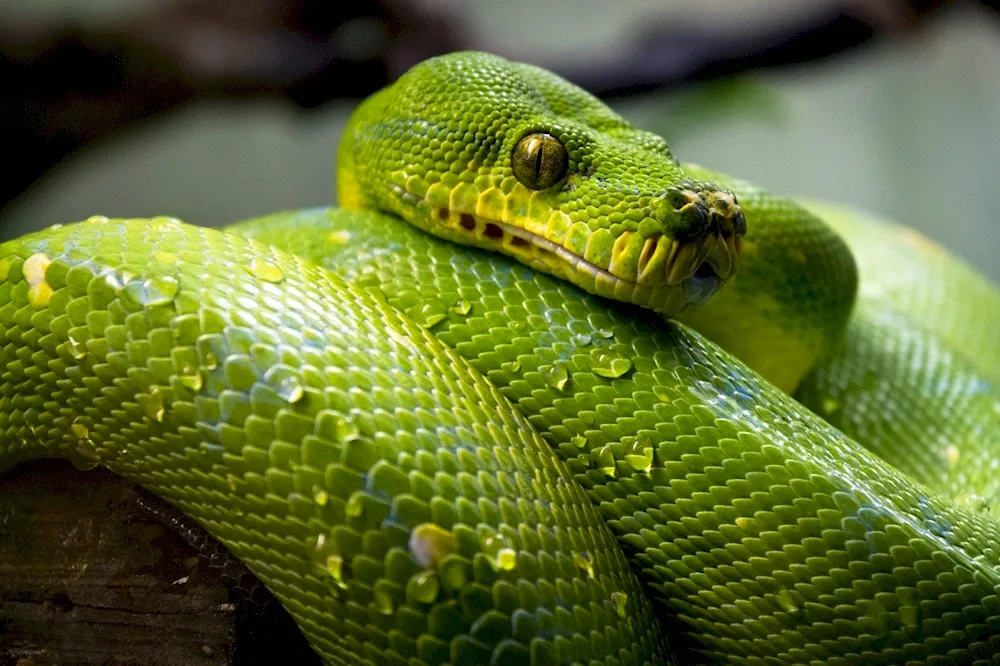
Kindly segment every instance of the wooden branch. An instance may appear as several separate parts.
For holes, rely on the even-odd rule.
[[[0,476],[0,666],[100,664],[119,666],[244,666],[283,663],[319,665],[285,611],[271,603],[266,618],[247,613],[203,558],[139,504],[137,497],[142,491],[101,468],[84,473],[61,461],[38,461],[19,465]]]

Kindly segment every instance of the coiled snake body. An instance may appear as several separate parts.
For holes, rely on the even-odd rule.
[[[103,465],[168,499],[230,548],[282,601],[319,655],[329,664],[989,663],[1000,659],[999,526],[988,510],[995,500],[1000,364],[994,341],[1000,297],[984,280],[911,231],[817,204],[801,205],[674,159],[662,139],[632,128],[600,102],[547,72],[483,54],[459,53],[425,62],[355,111],[340,151],[339,190],[342,209],[284,212],[217,232],[169,220],[90,220],[29,235],[0,245],[0,318],[4,367],[0,382],[0,464],[49,455]]]

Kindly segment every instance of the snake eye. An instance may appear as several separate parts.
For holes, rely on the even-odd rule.
[[[566,175],[568,168],[568,154],[562,143],[552,135],[545,133],[533,133],[522,137],[515,146],[512,155],[512,166],[515,177],[529,189],[540,190],[548,188],[560,181]]]

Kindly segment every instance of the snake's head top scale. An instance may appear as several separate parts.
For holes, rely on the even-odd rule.
[[[461,53],[434,58],[417,65],[393,84],[362,103],[351,118],[340,152],[339,197],[341,206],[375,208],[397,214],[424,230],[455,242],[501,251],[534,268],[554,274],[596,294],[646,307],[668,316],[705,305],[737,270],[746,222],[733,194],[710,183],[690,180],[661,137],[635,128],[589,93],[544,70],[482,53]]]

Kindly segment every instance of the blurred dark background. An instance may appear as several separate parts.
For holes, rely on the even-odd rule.
[[[552,68],[600,95],[637,124],[664,134],[682,158],[722,169],[782,191],[856,204],[914,225],[966,257],[1000,282],[993,203],[1000,150],[1000,2],[925,0],[616,0],[613,12],[604,0],[360,0],[348,3],[263,0],[50,0],[44,3],[0,0],[0,124],[9,170],[0,183],[0,238],[94,214],[141,216],[167,213],[207,226],[277,210],[333,203],[334,147],[352,104],[425,57],[460,48],[485,49]]]

